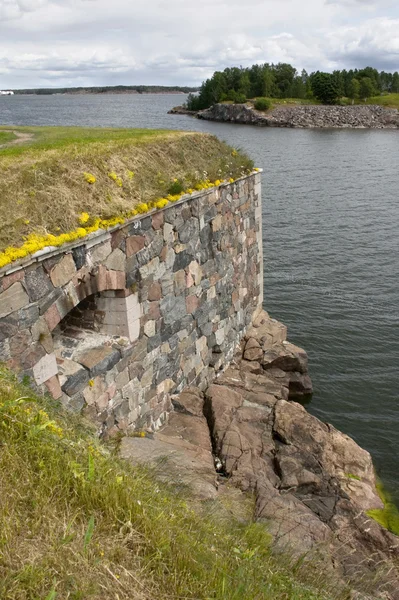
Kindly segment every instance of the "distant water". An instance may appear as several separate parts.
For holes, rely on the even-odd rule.
[[[377,469],[385,484],[399,501],[399,155],[399,131],[259,129],[255,127],[212,123],[166,113],[169,108],[184,101],[183,95],[89,95],[85,96],[17,96],[0,98],[0,123],[22,125],[69,125],[162,128],[206,131],[246,150],[263,170],[263,204],[265,267],[265,308],[275,317],[288,325],[290,340],[308,350],[315,393],[308,411],[347,433],[372,453]]]

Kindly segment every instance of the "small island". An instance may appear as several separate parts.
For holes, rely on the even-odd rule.
[[[246,68],[228,68],[221,72],[215,72],[212,77],[203,83],[198,94],[189,94],[186,104],[172,109],[169,114],[185,114],[206,120],[274,127],[303,128],[360,128],[395,129],[399,128],[399,72],[392,73],[380,72],[370,67],[360,70],[345,70],[328,73],[316,72],[309,75],[304,69],[300,75],[292,65],[282,63],[271,65],[267,64]]]

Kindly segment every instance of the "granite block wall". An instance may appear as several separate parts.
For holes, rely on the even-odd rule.
[[[49,248],[18,264],[0,271],[0,360],[22,375],[28,376],[34,386],[51,394],[72,410],[82,411],[98,423],[100,431],[109,433],[130,428],[158,428],[166,419],[171,407],[170,395],[190,385],[206,387],[230,361],[254,314],[262,304],[263,274],[260,174],[254,173],[233,183],[193,194],[162,210],[138,217],[112,231],[96,233],[77,243],[57,249]]]

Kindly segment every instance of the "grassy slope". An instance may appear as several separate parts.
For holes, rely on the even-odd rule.
[[[276,561],[269,551],[269,536],[261,524],[242,525],[218,511],[214,505],[194,506],[183,494],[158,483],[153,473],[143,468],[133,468],[116,458],[110,449],[102,448],[85,422],[62,413],[50,400],[36,398],[27,390],[18,386],[9,374],[0,368],[0,597],[9,600],[65,599],[76,600],[149,600],[183,598],[189,599],[252,600],[320,600],[340,597],[337,589],[326,591],[325,575],[301,562],[291,566],[282,556]]]
[[[374,104],[380,105],[389,108],[394,108],[399,109],[399,94],[388,94],[386,95],[377,96],[367,99],[366,104]],[[273,106],[279,106],[281,105],[286,106],[311,105],[320,104],[320,102],[313,100],[304,99],[288,98],[284,99],[270,98]],[[357,101],[356,104],[361,105],[365,104],[363,101]],[[350,100],[346,99],[348,104],[352,104]]]
[[[183,189],[193,187],[197,181],[206,178],[214,180],[226,177],[238,177],[253,166],[252,162],[243,155],[233,152],[229,146],[212,136],[197,133],[122,129],[92,129],[47,127],[43,128],[13,127],[13,131],[33,138],[0,150],[0,251],[8,246],[20,246],[23,238],[33,232],[40,234],[69,232],[79,226],[79,215],[86,211],[93,219],[97,217],[106,219],[127,214],[140,202],[148,202],[168,194],[175,178],[181,181]],[[95,184],[88,183],[84,173],[95,176]],[[10,131],[9,127],[1,127],[0,132]]]
[[[368,103],[373,104],[377,104],[386,107],[399,109],[399,93],[395,93],[397,94],[390,94],[383,96],[379,96],[373,97],[368,99]]]

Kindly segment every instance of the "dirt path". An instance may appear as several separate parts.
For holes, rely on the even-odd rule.
[[[30,141],[35,138],[34,134],[19,132],[11,129],[9,130],[0,130],[6,132],[13,133],[16,137],[16,139],[11,141],[4,144],[0,144],[0,149],[6,148],[14,145],[23,143],[29,141]]]

